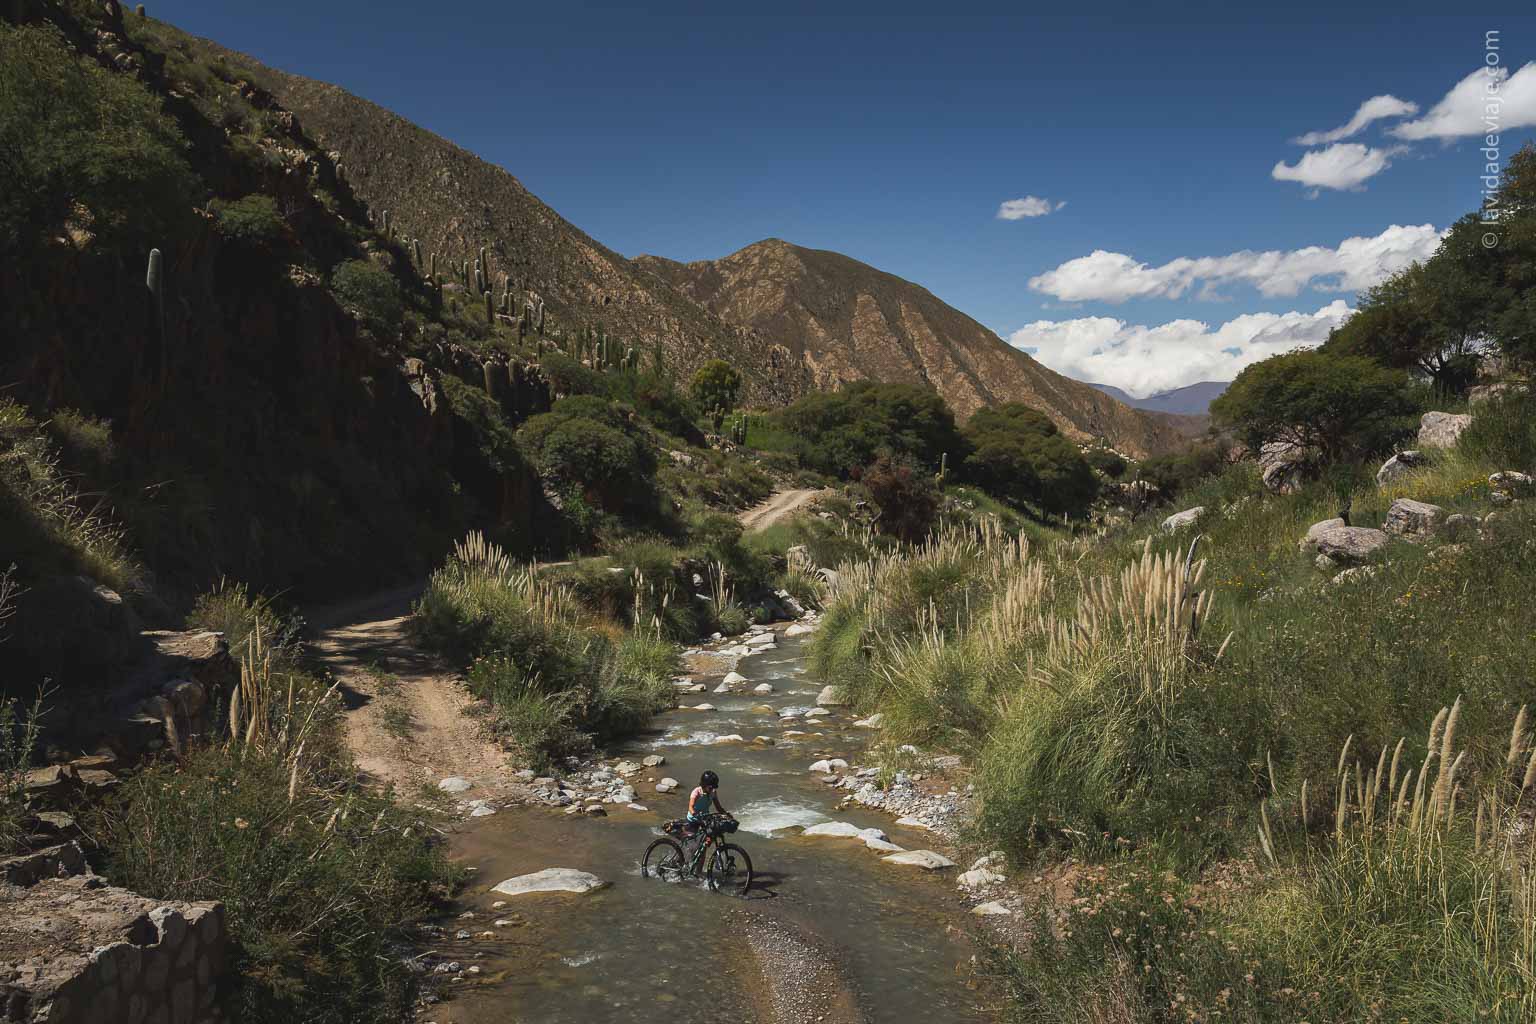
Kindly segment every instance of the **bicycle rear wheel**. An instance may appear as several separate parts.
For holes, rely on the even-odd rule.
[[[746,896],[753,878],[753,871],[750,857],[745,850],[734,844],[719,844],[714,851],[708,870],[708,883],[711,889],[741,896]]]
[[[681,881],[685,873],[686,864],[682,847],[671,838],[658,838],[646,849],[642,862],[642,877],[657,878],[667,882]]]

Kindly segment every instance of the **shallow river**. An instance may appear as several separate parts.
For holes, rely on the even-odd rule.
[[[954,869],[933,873],[886,863],[856,840],[800,838],[792,826],[835,820],[882,828],[905,849],[928,849],[936,838],[922,829],[897,828],[889,816],[834,806],[845,791],[826,785],[805,769],[820,756],[844,756],[853,764],[869,733],[851,726],[851,715],[837,714],[824,726],[784,723],[752,706],[812,706],[820,686],[805,674],[801,641],[781,639],[777,649],[744,659],[736,671],[776,687],[773,695],[686,694],[685,700],[716,704],[716,712],[676,711],[657,717],[651,730],[613,752],[637,761],[646,754],[663,754],[667,764],[630,778],[647,813],[611,804],[606,819],[535,808],[505,810],[480,820],[454,839],[455,854],[477,871],[462,904],[475,918],[447,924],[479,934],[496,918],[514,917],[517,926],[497,930],[497,940],[449,944],[444,950],[483,971],[426,1016],[440,1024],[658,1022],[693,1016],[767,1022],[778,1016],[764,991],[794,989],[805,966],[794,958],[763,957],[754,935],[788,933],[834,966],[843,1001],[825,1019],[877,1022],[983,1021],[971,986],[971,921],[955,894]],[[721,799],[742,823],[735,840],[750,852],[758,878],[748,900],[712,893],[697,883],[670,885],[639,876],[638,861],[663,820],[682,816],[687,794],[707,767],[721,774]],[[490,887],[502,879],[552,866],[587,870],[612,884],[590,895],[533,895],[509,898],[506,909],[492,912]],[[777,746],[710,745],[714,735],[775,735],[797,728],[825,735],[780,739]],[[656,795],[651,781],[665,777],[681,782],[678,792]]]

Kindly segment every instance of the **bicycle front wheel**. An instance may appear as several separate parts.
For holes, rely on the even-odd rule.
[[[642,862],[642,877],[657,878],[667,882],[676,882],[681,880],[685,873],[686,864],[682,847],[676,842],[668,838],[658,838],[646,849]]]
[[[750,857],[745,850],[735,844],[719,844],[714,852],[708,870],[708,883],[711,889],[741,896],[746,896],[753,878],[753,871]]]

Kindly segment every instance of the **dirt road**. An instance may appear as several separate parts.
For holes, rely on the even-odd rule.
[[[453,775],[467,779],[474,787],[460,798],[483,798],[509,790],[508,755],[488,735],[475,711],[477,703],[454,673],[431,654],[417,647],[406,629],[410,606],[422,588],[417,584],[311,612],[310,620],[319,631],[310,648],[342,684],[348,709],[344,736],[360,769],[374,781],[393,784],[404,793]]]
[[[777,492],[760,504],[741,513],[739,518],[747,532],[757,532],[768,528],[805,509],[819,498],[836,493],[829,489],[792,489]]]

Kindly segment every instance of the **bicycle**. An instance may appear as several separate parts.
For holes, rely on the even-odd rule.
[[[656,877],[668,882],[679,881],[686,877],[703,877],[711,890],[746,896],[753,878],[752,862],[746,851],[739,846],[724,841],[724,836],[734,833],[739,826],[735,820],[725,815],[713,814],[705,817],[696,827],[703,837],[690,857],[673,835],[688,837],[689,822],[682,819],[667,822],[662,829],[668,834],[653,841],[646,849],[641,865],[643,877]]]

